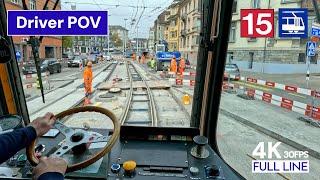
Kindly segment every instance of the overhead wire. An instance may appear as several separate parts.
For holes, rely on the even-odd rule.
[[[90,5],[104,5],[108,6],[123,7],[139,8],[147,7],[145,8],[147,9],[153,9],[157,7],[154,6],[142,6],[126,5],[114,4],[100,3],[94,4],[96,3],[84,2],[79,2],[67,1],[63,3],[68,4],[75,4],[73,3],[77,4]],[[158,7],[160,6],[156,6]]]
[[[135,28],[138,26],[142,16],[145,10],[145,7],[144,7],[137,22],[136,23]],[[144,6],[144,0],[142,0],[143,4]]]

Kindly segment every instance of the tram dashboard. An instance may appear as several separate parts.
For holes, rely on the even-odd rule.
[[[156,180],[173,179],[239,179],[238,175],[212,150],[204,136],[199,136],[199,130],[195,128],[166,128],[150,127],[122,126],[120,136],[110,152],[93,164],[83,169],[65,174],[67,179],[139,179],[143,180],[152,179]],[[11,169],[13,173],[13,177],[0,176],[1,178],[16,179],[27,179],[31,178],[32,167],[27,161],[24,165],[15,163],[11,159],[1,165],[0,168],[7,168]],[[46,147],[42,154],[51,154],[63,140],[63,136],[60,132],[56,137],[41,137],[37,143]],[[80,155],[69,155],[68,161],[76,161],[87,157],[96,150],[88,148],[91,150]],[[92,131],[105,135],[111,135],[113,130],[103,129],[92,129]],[[16,159],[21,154],[25,155],[25,149],[15,155]],[[98,142],[94,146],[99,147]]]

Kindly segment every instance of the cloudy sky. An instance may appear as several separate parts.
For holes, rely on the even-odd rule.
[[[75,6],[77,10],[109,10],[109,25],[120,25],[124,27],[126,24],[126,27],[129,31],[129,38],[136,37],[136,26],[138,26],[139,37],[147,38],[148,36],[149,28],[153,26],[154,21],[160,13],[164,10],[171,4],[173,0],[88,0],[61,0],[61,5],[62,10],[71,10],[71,6]],[[124,22],[127,18],[126,23]]]

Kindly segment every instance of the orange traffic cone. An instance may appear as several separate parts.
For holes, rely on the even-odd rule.
[[[185,94],[182,99],[184,105],[189,105],[190,103],[190,96],[187,94]]]

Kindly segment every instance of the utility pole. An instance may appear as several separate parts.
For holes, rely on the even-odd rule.
[[[317,2],[317,0],[312,0],[313,5],[315,13],[316,13],[316,18],[318,23],[320,23],[320,14]]]
[[[267,43],[267,38],[264,38],[264,43],[263,56],[262,71],[262,73],[264,73],[265,67],[264,68],[265,64],[266,57]],[[268,9],[270,9],[270,0],[268,0]]]
[[[138,55],[138,47],[139,49],[138,45],[139,47],[138,42],[138,27],[137,25],[137,30],[136,43],[136,50],[137,48],[136,52],[137,50],[136,54]]]
[[[124,41],[124,45],[123,48],[124,46],[123,55],[125,55],[126,47],[126,21],[129,19],[126,18],[124,19],[125,23],[125,30],[123,31],[124,33],[124,39],[123,43]]]
[[[107,50],[109,55],[110,49],[109,45],[110,46],[109,40],[110,42],[110,37],[109,39],[110,35],[109,33],[108,38],[108,49]]]

